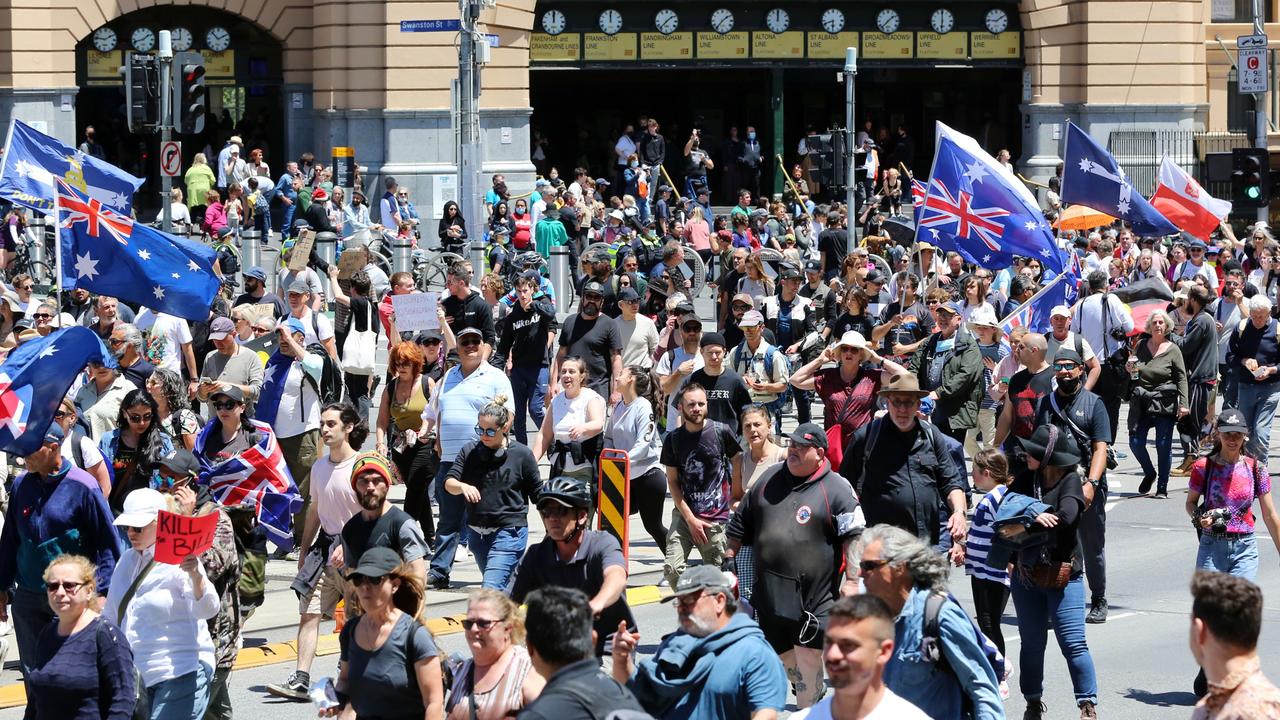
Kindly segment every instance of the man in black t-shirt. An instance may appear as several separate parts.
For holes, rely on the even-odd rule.
[[[899,300],[891,303],[886,307],[878,325],[873,330],[871,340],[882,343],[881,355],[904,365],[923,340],[931,335],[934,330],[934,320],[928,306],[918,296],[919,279],[913,274],[900,274],[897,278],[901,295]]]
[[[1045,360],[1047,341],[1042,334],[1028,332],[1014,349],[1018,361],[1024,368],[1009,378],[1005,401],[994,436],[994,444],[1004,450],[1009,457],[1011,473],[1015,476],[1026,468],[1025,454],[1017,438],[1030,438],[1037,426],[1036,413],[1040,399],[1053,389],[1053,369]]]
[[[819,234],[817,242],[823,267],[824,280],[828,282],[841,275],[843,262],[848,251],[848,233],[841,227],[842,217],[838,211],[830,211],[826,217],[826,228]]]
[[[735,436],[740,432],[740,413],[751,401],[748,388],[740,375],[724,365],[727,344],[721,333],[710,332],[704,334],[700,341],[700,350],[705,365],[691,373],[685,381],[686,385],[696,383],[707,390],[707,417],[727,426]]]
[[[545,296],[534,298],[538,283],[529,275],[521,275],[516,282],[517,301],[500,323],[499,340],[495,355],[497,364],[510,375],[515,405],[513,436],[527,446],[526,417],[532,415],[535,429],[541,427],[545,410],[545,398],[549,382],[549,341],[558,327],[554,306]]]
[[[791,435],[786,462],[760,480],[742,499],[727,531],[730,544],[725,556],[732,558],[743,543],[752,545],[755,577],[752,598],[764,636],[783,661],[794,681],[798,704],[803,708],[818,702],[825,690],[822,680],[822,632],[829,610],[842,591],[841,565],[846,567],[844,586],[850,594],[857,592],[857,563],[851,552],[866,523],[849,481],[833,471],[825,456],[828,444],[824,429],[815,423],[802,424]]]
[[[622,368],[621,355],[622,345],[620,333],[614,319],[601,315],[604,302],[604,288],[596,281],[587,281],[583,286],[579,313],[566,319],[559,337],[559,348],[549,381],[550,391],[547,395],[547,404],[560,390],[558,375],[561,362],[567,357],[578,356],[585,361],[589,374],[587,386],[602,396],[610,406],[618,398],[611,398],[611,389],[613,381]]]
[[[351,481],[362,511],[347,521],[341,532],[345,565],[355,567],[366,550],[373,547],[385,547],[396,551],[422,583],[426,581],[426,542],[418,522],[405,512],[388,501],[387,494],[394,475],[387,460],[377,452],[366,452],[356,457],[351,472]]]

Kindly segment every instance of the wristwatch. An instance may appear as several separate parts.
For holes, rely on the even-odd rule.
[[[1099,480],[1092,479],[1086,478],[1084,482],[1097,488],[1099,485]]]

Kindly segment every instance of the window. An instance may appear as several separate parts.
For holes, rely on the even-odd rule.
[[[1211,18],[1213,22],[1232,23],[1249,23],[1253,21],[1253,0],[1211,0]],[[1264,22],[1272,22],[1273,18],[1272,0],[1261,0],[1264,16]]]

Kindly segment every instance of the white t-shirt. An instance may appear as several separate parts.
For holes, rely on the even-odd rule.
[[[182,372],[182,345],[191,343],[193,339],[188,322],[184,319],[164,313],[155,313],[148,308],[138,314],[135,324],[139,330],[148,334],[148,349],[158,346],[161,359],[156,367],[169,370],[181,376]]]
[[[86,435],[80,438],[80,448],[84,464],[81,469],[91,468],[102,462],[104,458],[97,445]],[[72,444],[73,436],[68,436],[63,441],[60,452],[61,457],[75,464],[75,457]]]
[[[312,316],[313,310],[307,309],[302,317],[298,318],[304,328],[304,346],[315,343],[323,344],[324,341],[334,337],[333,325],[325,314],[316,314],[313,328]],[[317,336],[316,329],[319,331]]]
[[[871,712],[864,716],[866,720],[928,720],[929,716],[917,707],[894,693],[886,687],[882,699]],[[807,709],[801,710],[791,715],[791,720],[833,720],[831,707],[834,697],[828,697],[817,704]]]
[[[334,464],[328,454],[317,460],[311,469],[310,496],[317,513],[321,527],[325,533],[338,536],[346,522],[361,510],[361,506],[349,480],[357,454],[340,463]]]
[[[302,434],[306,431],[319,428],[321,411],[320,398],[314,386],[303,378],[303,368],[305,364],[313,379],[318,382],[322,361],[319,357],[308,353],[302,363],[294,362],[288,371],[284,384],[274,427],[277,438],[291,438]]]
[[[594,399],[599,399],[603,405],[603,398],[597,393],[589,388],[583,388],[577,397],[570,401],[564,393],[559,394],[553,399],[551,408],[554,421],[553,427],[554,439],[566,444],[572,442],[568,432],[574,426],[584,424],[587,420],[587,409],[590,402]],[[564,471],[572,471],[582,468],[589,467],[589,463],[576,463],[569,454],[565,459]]]
[[[300,271],[292,271],[285,268],[280,270],[278,274],[278,287],[285,291],[282,296],[287,295],[287,291],[294,281],[301,279],[308,285],[309,291],[313,297],[323,296],[323,286],[317,272],[309,266]]]
[[[615,321],[623,341],[622,360],[624,365],[638,365],[645,368],[653,367],[653,353],[658,344],[659,338],[654,321],[646,316],[637,314],[632,321],[626,321],[620,315]]]

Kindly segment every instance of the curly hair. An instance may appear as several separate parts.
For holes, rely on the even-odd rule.
[[[865,530],[857,544],[857,553],[860,561],[864,549],[872,543],[879,542],[881,546],[881,557],[893,566],[905,568],[916,586],[932,591],[945,592],[947,588],[949,570],[946,559],[915,536],[900,528],[880,523]]]
[[[166,369],[158,368],[152,373],[152,378],[158,382],[171,414],[178,414],[181,410],[188,409],[186,386],[178,374]]]

